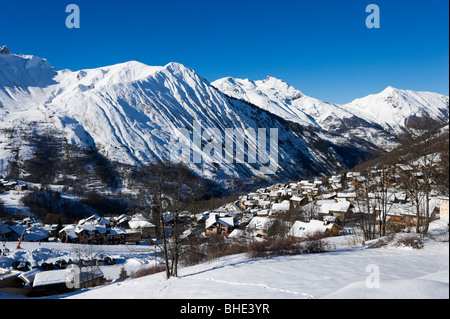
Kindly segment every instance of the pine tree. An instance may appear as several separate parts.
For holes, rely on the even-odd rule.
[[[128,276],[127,272],[124,266],[123,264],[120,270],[119,276],[120,280],[123,280],[127,278]]]

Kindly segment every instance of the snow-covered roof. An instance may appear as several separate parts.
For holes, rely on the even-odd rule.
[[[33,287],[37,287],[44,286],[61,284],[69,282],[73,279],[74,275],[71,269],[65,269],[63,270],[59,270],[45,271],[36,273],[33,283]],[[100,278],[104,276],[102,271],[99,268],[95,267],[91,269],[85,271],[81,270],[81,275],[80,277],[83,282],[90,280],[93,278]]]
[[[301,202],[304,198],[305,197],[293,196],[290,198],[290,201],[296,201]]]
[[[357,196],[355,192],[342,193],[341,191],[341,193],[337,193],[337,197],[342,198],[356,198]]]
[[[311,235],[317,232],[324,232],[328,229],[332,228],[334,224],[333,223],[329,223],[325,225],[323,221],[315,220],[311,220],[310,222],[306,222],[296,221],[290,230],[288,234],[288,235],[296,237],[305,237],[303,236]]]
[[[12,225],[14,226],[9,226],[10,229],[18,235],[21,236],[23,235],[23,240],[25,241],[34,242],[42,240],[48,237],[49,236],[49,232],[43,228],[38,227],[34,226],[27,228],[26,226],[20,225]]]
[[[122,235],[127,233],[125,228],[120,227],[113,227],[108,229],[107,235]]]
[[[155,226],[155,225],[149,221],[150,220],[143,215],[141,214],[134,214],[128,221],[128,225],[129,225],[131,229],[150,228],[156,227]]]
[[[148,221],[144,220],[130,220],[128,223],[131,229],[149,228],[151,228],[155,227],[155,225]]]
[[[274,222],[274,219],[266,217],[254,217],[247,226],[248,229],[267,230],[271,227]]]
[[[287,200],[284,201],[280,203],[276,203],[272,204],[272,210],[277,211],[288,211],[290,208],[290,202]]]
[[[217,222],[218,222],[227,227],[230,226],[234,226],[234,218],[232,217],[220,217],[220,214],[218,213],[212,213],[208,216],[210,217],[205,221],[205,227],[208,228],[212,226]]]

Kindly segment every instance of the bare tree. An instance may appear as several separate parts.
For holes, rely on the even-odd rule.
[[[359,226],[363,234],[365,240],[371,240],[375,238],[376,230],[376,215],[375,210],[371,202],[370,194],[374,191],[374,186],[372,182],[371,176],[367,170],[361,171],[362,182],[361,180],[356,189],[357,196],[358,200],[355,202],[355,206],[359,211]]]
[[[405,188],[410,191],[413,198],[412,200],[416,211],[416,232],[426,235],[428,232],[431,215],[429,203],[430,201],[433,184],[436,177],[436,167],[438,164],[440,155],[436,148],[433,131],[427,131],[418,138],[410,142],[415,147],[415,160],[410,159],[410,165],[412,169],[408,174],[403,174],[402,179],[402,183]]]
[[[142,186],[140,194],[141,199],[141,203],[146,209],[150,211],[151,220],[157,227],[157,233],[162,241],[162,248],[165,266],[166,278],[178,275],[178,265],[180,257],[182,241],[180,235],[183,231],[181,220],[181,214],[191,206],[193,202],[204,194],[204,184],[201,178],[193,173],[188,166],[182,163],[174,163],[167,161],[163,161],[147,165],[138,172]],[[171,238],[168,238],[167,217],[169,213],[172,218]]]
[[[375,198],[372,202],[372,207],[375,211],[379,211],[380,235],[382,237],[386,235],[386,231],[387,217],[392,207],[391,201],[395,194],[391,191],[390,183],[392,171],[388,165],[383,165],[377,169],[380,173],[380,177],[376,183],[373,194]]]

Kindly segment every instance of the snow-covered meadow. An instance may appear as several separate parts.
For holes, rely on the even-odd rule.
[[[313,299],[449,299],[449,262],[448,219],[433,221],[430,233],[434,239],[426,238],[422,249],[416,249],[389,244],[380,248],[369,248],[371,242],[355,244],[351,236],[329,238],[332,250],[326,253],[253,259],[244,254],[228,256],[212,261],[181,269],[179,277],[166,280],[163,273],[122,281],[116,281],[123,265],[129,274],[143,267],[150,267],[161,260],[155,260],[154,247],[148,246],[94,246],[91,252],[110,256],[117,260],[117,265],[100,267],[106,278],[114,282],[107,285],[84,290],[65,295],[53,296],[47,298],[92,299]],[[23,243],[21,251],[11,247],[16,243],[8,243],[11,250],[9,257],[0,257],[0,266],[4,266],[14,258],[32,259],[39,264],[44,259],[49,263],[61,258],[73,257],[77,247],[68,244],[50,243]],[[448,240],[436,240],[445,236]],[[0,295],[2,299],[12,296]]]

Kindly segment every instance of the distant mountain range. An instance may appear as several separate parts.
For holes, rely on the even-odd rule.
[[[325,102],[308,96],[281,80],[271,77],[261,81],[252,81],[227,77],[214,82],[211,84],[227,95],[239,99],[252,103],[272,113],[299,124],[317,128],[342,135],[349,138],[360,138],[376,145],[383,150],[388,150],[397,145],[395,140],[398,135],[405,132],[406,127],[418,118],[430,118],[439,123],[447,123],[449,116],[449,97],[430,92],[417,92],[389,87],[380,93],[357,99],[350,103],[343,105]]]
[[[398,145],[397,137],[416,119],[429,118],[440,124],[448,122],[449,97],[434,93],[402,90],[389,87],[381,93],[362,98],[345,105],[324,102],[307,96],[281,80],[271,77],[257,82],[227,77],[210,83],[193,70],[178,63],[170,63],[165,66],[150,66],[134,61],[100,68],[75,71],[55,69],[47,60],[31,55],[11,54],[8,48],[0,47],[0,175],[6,176],[13,169],[20,178],[30,176],[29,165],[22,165],[40,154],[38,142],[51,135],[66,146],[55,145],[55,161],[63,161],[82,150],[94,152],[113,165],[137,166],[155,161],[171,159],[171,149],[176,142],[187,138],[183,132],[193,132],[193,123],[200,123],[203,128],[225,135],[227,129],[254,129],[257,133],[259,128],[278,128],[278,157],[275,176],[265,176],[272,179],[294,178],[324,174],[347,168]],[[247,157],[244,163],[204,161],[200,163],[189,163],[192,169],[206,178],[225,184],[230,180],[260,178],[262,163],[253,163]],[[64,174],[57,169],[55,165],[54,179],[56,183]],[[225,148],[223,156],[236,157]],[[61,153],[62,149],[72,149],[70,154]],[[199,145],[192,142],[192,150],[196,151]],[[207,138],[201,141],[203,146],[210,142]],[[213,155],[204,153],[204,160]],[[233,151],[238,152],[236,143]]]

